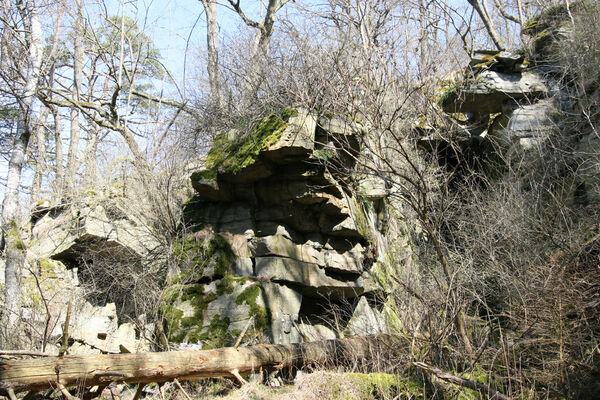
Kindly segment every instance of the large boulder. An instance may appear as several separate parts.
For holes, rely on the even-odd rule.
[[[354,168],[365,128],[358,119],[345,116],[316,116],[304,109],[288,109],[261,120],[252,132],[242,135],[238,133],[218,136],[208,156],[205,170],[191,175],[196,197],[186,205],[184,225],[200,232],[209,229],[226,240],[231,248],[230,266],[222,276],[197,275],[196,279],[188,282],[183,295],[172,297],[165,304],[175,323],[167,327],[171,340],[206,342],[206,334],[214,317],[210,317],[207,287],[220,287],[222,280],[253,282],[260,288],[261,298],[270,324],[262,330],[271,341],[282,343],[302,341],[307,337],[302,331],[326,333],[328,337],[335,331],[323,326],[328,323],[319,319],[319,311],[311,305],[327,300],[344,301],[367,293],[382,292],[370,275],[370,243],[367,229],[359,230],[357,220],[366,221],[365,217],[354,215],[360,210],[349,186],[363,188],[361,195],[364,201],[383,201],[388,192],[382,182],[375,179],[358,183],[365,173],[341,175],[340,165],[350,171]],[[232,325],[232,320],[247,321],[252,313],[246,308],[239,308],[239,315],[228,315],[224,309],[217,324],[226,342],[239,327]],[[237,291],[228,294],[219,294],[218,304],[229,306]],[[173,287],[181,288],[176,276],[190,276],[181,271],[171,276]],[[228,328],[223,330],[225,315],[228,319]],[[267,173],[259,173],[262,167]]]

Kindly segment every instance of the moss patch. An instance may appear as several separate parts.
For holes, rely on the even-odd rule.
[[[187,229],[193,231],[197,231],[202,229],[206,224],[206,210],[207,210],[205,201],[201,199],[198,195],[194,195],[193,197],[183,204],[182,209],[182,217],[183,223]]]
[[[188,235],[180,242],[176,243],[173,247],[173,253],[176,259],[180,271],[177,276],[172,278],[172,283],[185,283],[196,282],[208,275],[211,277],[223,277],[228,274],[235,257],[228,242],[221,235],[215,235],[205,240],[198,239],[193,235]],[[215,269],[212,271],[205,271],[210,266]]]
[[[162,297],[160,307],[164,317],[165,331],[169,340],[175,342],[202,343],[204,349],[230,346],[239,334],[239,330],[229,330],[230,321],[227,316],[214,315],[206,327],[205,325],[205,312],[209,304],[222,296],[232,295],[236,287],[240,287],[248,282],[251,278],[233,276],[227,273],[216,285],[216,290],[205,290],[207,285],[198,283],[183,285],[174,285],[165,291]],[[239,293],[233,302],[237,305],[241,305],[245,302],[250,308],[248,316],[255,316],[255,330],[262,331],[267,325],[267,311],[256,302],[260,293],[260,283],[256,281]]]
[[[249,316],[254,316],[255,320],[254,326],[257,331],[266,328],[268,325],[268,315],[266,309],[257,304],[257,300],[261,293],[261,285],[257,280],[255,283],[248,287],[241,293],[237,297],[234,304],[241,305],[245,302],[250,308]]]
[[[415,398],[423,395],[423,384],[419,382],[403,378],[396,375],[381,373],[372,373],[368,374],[356,373],[348,373],[347,376],[360,386],[362,397],[370,399],[375,398],[379,399],[392,398]]]
[[[446,106],[451,103],[455,101],[458,97],[459,89],[461,85],[458,83],[453,83],[448,85],[442,86],[439,91],[439,93],[436,99],[436,103],[441,106]]]
[[[279,113],[273,114],[261,120],[251,132],[236,138],[231,138],[226,134],[221,134],[216,137],[212,148],[207,155],[206,164],[207,170],[211,171],[215,174],[217,170],[235,174],[244,168],[255,163],[261,151],[278,142],[287,127],[290,118],[297,115],[297,110],[290,108],[286,108]],[[206,172],[202,172],[203,175],[209,175],[212,173]]]
[[[25,244],[20,234],[19,230],[15,221],[11,220],[9,223],[9,228],[5,235],[6,243],[7,248],[22,251],[26,250]]]

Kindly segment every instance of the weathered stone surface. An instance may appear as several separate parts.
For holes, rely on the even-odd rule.
[[[469,83],[460,88],[443,102],[443,107],[446,112],[461,112],[492,113],[501,112],[504,102],[525,98],[531,99],[548,96],[548,90],[542,79],[538,74],[530,72],[516,73],[505,73],[493,71],[485,71],[475,76],[473,83]]]
[[[209,201],[230,201],[232,197],[229,185],[223,182],[219,183],[216,176],[209,176],[205,175],[206,171],[201,171],[191,174],[191,180],[192,186],[197,193],[203,198]]]
[[[544,136],[556,129],[556,125],[552,119],[552,115],[558,111],[552,100],[541,100],[533,104],[527,104],[521,105],[512,103],[507,107],[505,112],[508,117],[508,122],[504,129],[506,134],[508,134],[511,138],[532,137]]]
[[[246,275],[263,283],[262,295],[271,319],[270,333],[272,341],[284,343],[302,341],[297,324],[301,303],[325,296],[332,299],[351,298],[380,289],[362,268],[365,249],[358,243],[364,240],[355,225],[349,201],[353,201],[347,185],[354,183],[352,177],[342,177],[336,167],[352,167],[358,154],[360,140],[365,128],[360,121],[345,117],[321,118],[318,125],[315,116],[300,108],[295,116],[295,110],[288,110],[281,114],[293,117],[284,121],[273,115],[261,121],[252,133],[262,138],[254,148],[249,140],[252,136],[237,135],[230,138],[220,136],[209,156],[219,168],[214,170],[219,188],[212,185],[211,190],[221,190],[222,183],[229,184],[228,196],[215,201],[220,194],[210,193],[205,187],[199,196],[205,205],[199,219],[226,238],[235,256],[230,269],[236,278]],[[210,297],[219,294],[218,301],[225,305],[231,303],[214,276],[201,289],[190,289],[184,293],[191,305],[196,291]],[[380,182],[365,182],[365,198],[380,199],[387,194]],[[326,337],[335,337],[331,330],[317,323],[311,332]],[[205,323],[218,314],[205,314],[202,330],[208,329]],[[318,319],[307,314],[312,326]],[[177,310],[184,312],[186,305],[182,303]],[[186,324],[190,324],[192,310],[188,310],[189,317]],[[242,155],[233,151],[243,147]],[[242,308],[239,319],[248,311]],[[314,311],[307,305],[309,314]],[[327,145],[331,154],[324,149]]]
[[[258,237],[273,235],[281,235],[287,238],[296,243],[300,243],[304,240],[299,234],[288,226],[274,222],[268,222],[270,221],[262,222],[257,222],[256,235]]]
[[[301,108],[297,110],[297,115],[290,118],[288,125],[282,134],[278,142],[272,145],[265,151],[261,153],[276,163],[286,163],[301,156],[305,156],[314,150],[314,143],[316,123],[316,118],[307,110]]]
[[[371,307],[366,298],[362,295],[345,330],[346,334],[353,336],[363,336],[383,333],[387,333],[386,323],[384,315]]]
[[[290,200],[295,200],[300,203],[305,204],[314,204],[323,202],[328,199],[328,194],[318,189],[317,186],[312,185],[308,180],[296,180],[288,182],[282,181],[264,181],[256,184],[256,193],[258,198],[263,204],[268,205],[279,204],[284,203]]]
[[[325,266],[324,254],[312,246],[304,244],[297,244],[293,242],[288,238],[282,235],[270,235],[272,236],[260,237],[252,239],[249,246],[252,256],[256,257],[275,256],[291,258],[300,261],[316,264],[321,266]]]
[[[326,214],[322,214],[319,220],[319,225],[322,233],[334,236],[357,238],[362,237],[358,230],[354,221],[350,216],[340,221],[339,218],[333,218]]]
[[[328,251],[324,251],[326,268],[339,271],[362,273],[363,268],[364,252],[362,245],[358,244],[350,251],[341,253],[332,250]]]
[[[258,181],[262,179],[265,179],[273,175],[273,171],[268,164],[260,160],[259,160],[252,164],[253,165],[246,166],[240,170],[234,173],[228,172],[224,172],[219,176],[225,181],[237,184],[241,183],[245,183]]]
[[[70,336],[81,344],[92,346],[100,350],[110,352],[120,352],[120,348],[123,347],[131,352],[136,352],[149,351],[149,343],[144,340],[136,340],[135,328],[133,324],[127,323],[119,325],[117,315],[115,303],[110,303],[103,306],[94,306],[85,301],[81,306],[77,307],[78,312],[72,314],[69,331]],[[89,348],[79,347],[79,352],[89,352]]]
[[[470,66],[474,68],[481,68],[493,71],[510,73],[520,70],[519,66],[524,62],[524,55],[512,53],[506,51],[488,50],[476,50],[473,55],[470,62]]]
[[[324,270],[316,264],[307,263],[288,258],[274,257],[258,257],[255,262],[255,269],[257,276],[273,281],[294,284],[298,284],[303,287],[302,293],[309,296],[322,295],[329,295],[347,297],[356,297],[364,292],[362,277],[348,282],[336,279],[327,275]]]
[[[298,326],[303,335],[310,341],[323,340],[336,339],[338,336],[333,329],[329,327],[322,324],[312,324],[299,323]]]
[[[113,259],[128,260],[143,257],[158,248],[159,244],[153,234],[142,224],[128,218],[123,218],[123,214],[117,214],[117,206],[106,201],[95,201],[96,204],[80,206],[76,212],[67,210],[53,218],[48,215],[38,220],[32,231],[32,242],[28,251],[38,257],[51,257],[72,264],[84,251],[91,251],[98,255],[110,254]]]
[[[302,299],[301,293],[283,285],[272,283],[263,283],[263,290],[266,304],[271,316],[271,336],[273,343],[292,343],[299,342],[301,338],[293,323],[297,321]]]
[[[295,230],[301,232],[311,232],[319,230],[318,218],[314,213],[314,209],[308,206],[293,202],[292,200],[287,202],[270,207],[263,207],[257,210],[256,209],[255,217],[257,221],[266,222],[276,222],[283,223],[290,226]]]
[[[255,281],[249,280],[240,285],[235,285],[232,292],[223,294],[216,299],[208,303],[207,307],[204,313],[203,328],[208,328],[211,322],[216,317],[221,319],[228,318],[229,322],[228,330],[240,330],[244,328],[251,316],[250,306],[245,303],[237,304],[241,302],[237,298],[249,287],[258,284]],[[255,300],[258,306],[264,308],[265,304],[262,296],[258,296]]]
[[[363,197],[367,199],[374,200],[382,199],[386,197],[388,193],[387,192],[385,181],[377,176],[369,175],[359,181],[358,186],[358,193]]]

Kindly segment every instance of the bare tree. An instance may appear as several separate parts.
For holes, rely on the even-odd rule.
[[[9,87],[19,106],[19,118],[16,135],[8,167],[8,173],[2,212],[2,232],[5,242],[4,250],[6,255],[5,278],[5,304],[2,314],[2,325],[6,332],[11,332],[19,314],[21,297],[21,274],[25,261],[25,246],[19,232],[18,221],[19,187],[21,183],[21,174],[25,159],[27,147],[34,128],[35,116],[34,102],[38,83],[43,52],[42,32],[38,7],[33,0],[22,0],[12,4],[8,1],[2,1],[2,18],[13,23],[5,27],[9,34],[2,39],[3,53],[11,55],[5,61],[14,75],[2,74],[2,79]],[[19,46],[8,50],[8,46]],[[16,77],[16,82],[11,80]]]
[[[207,53],[208,57],[207,64],[207,70],[209,79],[210,93],[210,102],[212,106],[222,108],[224,104],[223,100],[223,96],[221,88],[221,78],[219,70],[218,35],[217,10],[217,0],[200,0],[204,8],[207,25]]]
[[[251,93],[255,93],[260,85],[261,73],[265,58],[268,54],[271,38],[273,34],[276,17],[277,12],[291,0],[269,0],[262,21],[257,21],[253,20],[247,16],[241,7],[240,0],[227,0],[233,9],[241,18],[246,25],[253,28],[257,31],[254,41],[250,63],[250,75],[248,79],[248,87]]]

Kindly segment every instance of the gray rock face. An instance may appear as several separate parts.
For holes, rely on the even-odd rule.
[[[384,315],[371,307],[368,302],[366,297],[361,297],[347,326],[346,331],[350,336],[363,336],[383,333],[387,333],[387,328]]]
[[[356,203],[345,184],[356,177],[339,176],[336,168],[329,169],[326,159],[353,169],[354,158],[347,156],[359,152],[360,136],[365,128],[360,122],[344,117],[318,118],[305,110],[298,110],[298,115],[290,119],[278,142],[270,145],[259,152],[254,163],[233,175],[218,170],[194,174],[194,176],[214,176],[214,181],[206,182],[196,179],[197,201],[201,225],[209,225],[230,244],[235,257],[231,271],[237,276],[246,276],[261,284],[261,295],[271,322],[268,332],[272,341],[281,343],[298,342],[307,337],[306,332],[332,337],[336,336],[335,331],[325,326],[319,318],[320,310],[313,305],[328,299],[343,300],[382,290],[369,275],[368,241],[359,231],[351,204]],[[363,199],[380,201],[388,194],[382,180],[372,179],[361,182]],[[262,164],[268,167],[269,174],[262,175],[245,170]],[[233,319],[248,320],[250,310],[245,308]],[[223,297],[222,304],[232,305]]]
[[[471,72],[456,86],[448,86],[440,99],[444,112],[462,114],[452,119],[452,123],[458,126],[458,130],[468,132],[468,136],[462,139],[465,143],[475,144],[474,148],[485,149],[499,150],[498,144],[509,160],[513,156],[543,143],[556,128],[553,119],[559,108],[558,102],[550,97],[552,92],[556,91],[556,84],[543,68],[529,67],[529,62],[520,55],[495,51],[476,51],[471,62]]]
[[[282,285],[274,283],[263,283],[263,291],[268,308],[272,319],[271,326],[271,338],[274,343],[293,343],[301,341],[300,333],[297,328],[297,323],[302,300],[302,295],[297,291]]]
[[[315,116],[310,113],[305,109],[298,109],[296,116],[290,118],[289,122],[279,141],[268,148],[264,153],[265,156],[277,163],[288,163],[294,160],[298,157],[304,157],[313,151],[315,143],[315,136],[316,120]]]
[[[28,263],[37,265],[39,270],[38,278],[48,304],[53,329],[48,334],[53,338],[60,336],[68,302],[72,304],[70,335],[76,342],[69,350],[70,355],[104,351],[113,352],[127,351],[131,352],[148,351],[150,344],[143,338],[151,336],[136,330],[145,323],[140,320],[137,327],[119,317],[115,303],[99,304],[92,300],[86,301],[88,293],[79,276],[82,260],[91,258],[108,260],[112,264],[122,263],[137,265],[151,257],[159,264],[163,261],[160,256],[160,244],[146,225],[129,213],[122,203],[124,199],[112,194],[87,189],[74,203],[51,205],[48,201],[40,202],[33,214],[33,224],[27,252]],[[40,310],[41,305],[25,302],[23,312],[31,326],[40,326],[44,329],[46,310]],[[26,273],[23,278],[25,286],[36,287],[34,278]],[[147,325],[144,329],[152,332],[154,327]],[[27,297],[35,298],[38,293],[29,293]]]
[[[352,298],[361,294],[365,291],[362,278],[355,279],[350,281],[337,279],[327,275],[326,271],[322,268],[315,264],[298,261],[293,259],[277,257],[261,257],[256,259],[255,272],[257,276],[268,280],[290,284],[298,284],[302,288],[302,292],[312,296],[316,295],[338,297]]]
[[[493,113],[502,111],[503,104],[507,101],[525,98],[532,99],[544,97],[548,95],[548,89],[539,75],[531,72],[513,73],[508,73],[492,71],[484,71],[477,75],[472,83],[468,82],[465,86],[460,88],[458,92],[448,101],[444,102],[443,106],[445,111],[453,112]]]

